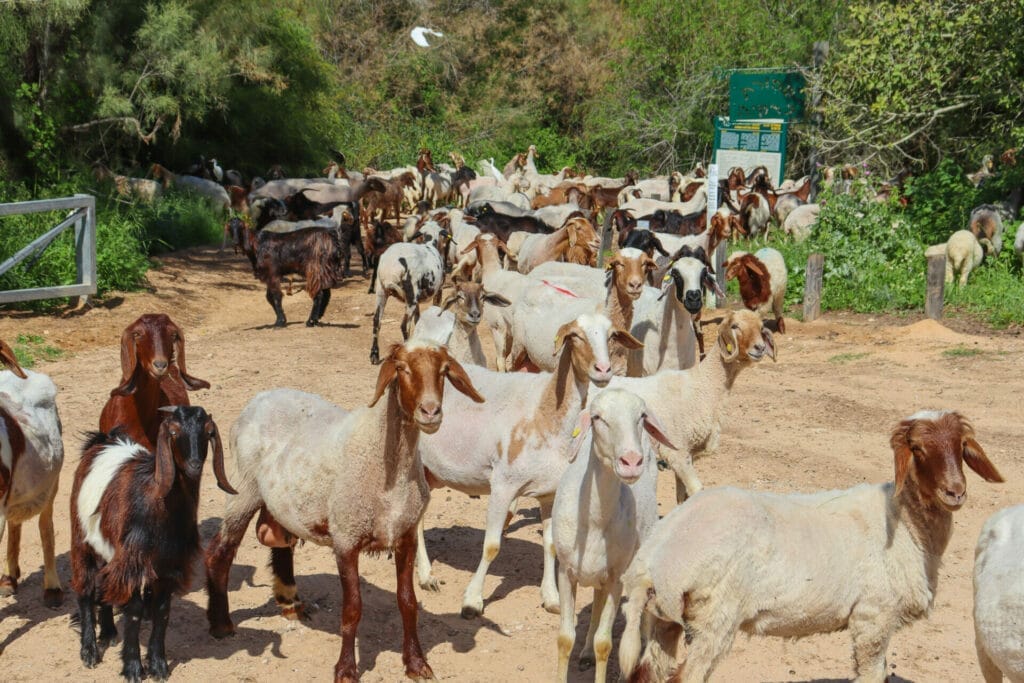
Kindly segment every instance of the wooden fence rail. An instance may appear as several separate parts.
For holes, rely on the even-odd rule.
[[[61,233],[70,228],[74,227],[75,255],[77,276],[75,284],[15,290],[0,291],[0,304],[52,298],[73,297],[82,303],[97,291],[96,278],[96,221],[95,198],[90,195],[78,194],[72,197],[0,204],[0,217],[58,210],[69,210],[70,214],[57,225],[24,247],[0,265],[0,276],[28,259],[27,268],[31,268],[49,246]]]

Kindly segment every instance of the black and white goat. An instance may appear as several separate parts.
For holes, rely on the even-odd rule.
[[[143,675],[139,643],[139,625],[144,614],[151,615],[153,625],[147,653],[148,677],[161,681],[168,677],[165,642],[172,593],[187,591],[195,559],[200,551],[197,512],[200,479],[209,443],[213,441],[213,468],[220,489],[235,494],[225,475],[223,449],[219,432],[211,416],[201,407],[176,406],[160,408],[169,414],[161,425],[154,454],[118,432],[91,434],[75,474],[71,498],[71,543],[72,586],[77,594],[81,624],[81,659],[90,669],[100,661],[100,646],[106,646],[116,634],[111,607],[122,604],[125,617],[121,675],[129,681],[140,681]],[[99,641],[96,636],[94,606],[99,602]]]

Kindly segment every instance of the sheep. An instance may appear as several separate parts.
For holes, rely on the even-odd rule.
[[[47,375],[21,369],[11,348],[0,339],[0,363],[10,369],[0,373],[0,541],[6,529],[9,533],[5,570],[0,576],[0,597],[14,596],[21,573],[19,563],[21,527],[24,522],[37,515],[44,565],[43,588],[43,605],[52,608],[59,607],[63,600],[63,592],[56,568],[54,549],[53,506],[58,487],[63,458],[62,428],[55,401],[57,388]]]
[[[484,309],[484,319],[491,333],[496,353],[496,367],[499,372],[504,372],[508,369],[506,355],[511,346],[513,322],[511,308],[522,295],[529,284],[529,279],[520,273],[503,270],[500,261],[500,252],[508,251],[500,239],[489,233],[481,233],[460,250],[460,254],[465,255],[475,251],[481,270],[481,282],[487,291],[500,294],[510,302],[510,306],[499,309],[492,307]]]
[[[701,489],[701,484],[692,465],[693,456],[715,453],[720,439],[721,427],[730,391],[740,371],[766,357],[776,360],[775,342],[771,332],[762,326],[760,319],[752,311],[728,311],[719,325],[716,344],[710,353],[695,366],[684,370],[662,370],[655,375],[644,377],[613,377],[610,386],[629,390],[639,395],[650,405],[657,405],[668,428],[667,434],[680,448],[677,453],[662,454],[676,476],[676,495],[678,503]]]
[[[341,261],[341,247],[337,230],[323,228],[306,228],[284,233],[261,230],[257,231],[246,227],[239,234],[244,238],[239,246],[249,259],[255,276],[266,285],[266,299],[276,313],[274,328],[284,327],[287,323],[282,304],[281,280],[288,275],[298,274],[304,276],[306,292],[314,301],[305,326],[317,326],[331,298],[331,288],[343,279],[344,266]]]
[[[550,234],[531,234],[523,241],[516,254],[517,268],[520,273],[527,274],[535,267],[543,262],[564,260],[571,263],[595,266],[597,253],[600,246],[600,239],[591,221],[579,214],[570,216],[561,227]]]
[[[630,332],[643,343],[643,348],[630,353],[627,375],[634,377],[652,375],[664,369],[683,370],[691,367],[696,363],[698,350],[698,320],[703,308],[703,290],[708,287],[718,295],[722,294],[713,272],[708,265],[702,249],[688,251],[673,263],[664,277],[660,290],[645,286],[634,307],[634,314]],[[703,335],[700,333],[700,353],[703,354]]]
[[[553,544],[558,562],[557,575],[561,621],[558,637],[558,679],[567,682],[569,659],[575,639],[575,596],[578,585],[594,587],[594,598],[584,651],[580,658],[581,669],[597,662],[595,681],[602,683],[606,680],[607,663],[611,649],[612,628],[621,595],[621,578],[641,543],[657,520],[656,479],[658,470],[651,464],[650,449],[643,437],[644,432],[669,448],[674,449],[657,418],[641,398],[626,391],[606,389],[597,394],[589,406],[580,412],[568,458],[569,464],[558,485],[552,509]],[[586,448],[590,455],[580,458],[578,453]]]
[[[1024,221],[1018,227],[1015,237],[1014,244],[1014,251],[1020,261],[1022,266],[1024,266]]]
[[[743,251],[732,252],[725,263],[726,279],[738,279],[741,298],[747,308],[761,315],[771,312],[774,316],[777,331],[785,333],[784,308],[785,297],[788,281],[788,273],[784,259],[780,252],[772,248],[763,247],[752,255]]]
[[[1024,627],[1021,622],[1024,611],[1024,575],[1021,571],[1020,550],[1024,545],[1024,504],[996,511],[984,524],[976,547],[974,573],[974,621],[977,656],[986,683],[999,683],[1005,675],[1012,682],[1024,681]]]
[[[210,388],[209,382],[190,375],[186,367],[184,332],[165,314],[144,314],[124,329],[121,336],[120,349],[122,378],[119,385],[113,389],[101,412],[99,426],[100,432],[109,433],[119,426],[133,442],[150,451],[154,449],[160,426],[165,416],[157,410],[163,406],[174,405],[189,406],[188,392]]]
[[[416,626],[417,606],[412,580],[416,550],[416,527],[430,494],[417,448],[422,434],[435,433],[452,418],[443,421],[444,378],[472,402],[484,402],[466,371],[443,347],[420,342],[392,346],[381,366],[370,407],[346,411],[315,395],[291,389],[277,389],[259,394],[246,405],[231,431],[231,443],[237,460],[234,480],[240,494],[229,499],[219,530],[205,549],[210,633],[219,639],[234,632],[226,596],[230,567],[251,518],[262,505],[292,534],[304,540],[333,548],[342,582],[341,628],[342,648],[334,673],[336,681],[357,681],[355,641],[361,610],[358,563],[361,552],[394,551],[397,574],[397,599],[403,623],[403,661],[408,677],[418,680],[434,678],[420,647]],[[294,582],[292,548],[275,548],[272,552],[275,598],[293,618],[301,615],[301,602]]]
[[[455,279],[453,289],[441,307],[433,306],[422,313],[412,335],[412,339],[427,339],[448,347],[449,353],[461,363],[487,367],[487,363],[477,330],[485,304],[502,307],[509,306],[510,302],[501,295],[487,292],[480,283]],[[454,312],[448,310],[454,307]]]
[[[437,432],[420,440],[420,452],[430,487],[448,486],[469,495],[489,494],[483,550],[477,570],[463,593],[462,616],[470,619],[483,613],[483,588],[488,569],[500,550],[501,536],[511,506],[520,494],[539,499],[543,529],[544,567],[541,596],[546,610],[556,611],[558,603],[549,515],[553,496],[565,464],[565,447],[580,410],[584,407],[591,382],[602,388],[612,379],[608,340],[630,340],[629,332],[614,327],[604,315],[586,314],[560,327],[549,348],[559,360],[555,373],[501,373],[474,366],[464,368],[473,384],[487,400],[486,407],[474,405],[458,395],[451,396],[443,407],[448,418]],[[417,560],[417,571],[421,587],[437,587],[430,573],[430,562],[421,534]]]
[[[852,638],[857,680],[883,682],[887,673],[885,654],[891,636],[899,627],[927,616],[934,600],[940,562],[952,534],[953,513],[964,505],[966,490],[963,462],[989,482],[1004,481],[976,441],[970,422],[954,411],[920,411],[900,422],[890,438],[895,464],[895,482],[883,484],[863,484],[847,490],[783,495],[724,487],[704,491],[663,517],[642,545],[625,577],[627,625],[620,645],[620,669],[629,680],[661,680],[670,675],[687,682],[705,681],[731,646],[737,631],[790,638],[849,629]],[[638,668],[641,615],[649,619],[647,651]],[[681,634],[686,633],[685,660],[673,675],[677,648]]]
[[[755,237],[766,231],[771,217],[771,209],[769,201],[766,195],[756,191],[752,191],[742,196],[740,203],[740,213],[742,224],[742,233],[749,237]]]
[[[700,212],[707,207],[707,198],[706,189],[697,193],[687,202],[669,202],[658,200],[642,198],[635,198],[619,206],[620,210],[627,211],[636,216],[649,215],[660,209],[668,212],[673,211],[684,216]]]
[[[793,209],[786,217],[782,225],[784,233],[793,237],[794,241],[798,242],[802,242],[810,236],[811,231],[818,221],[821,208],[819,204],[814,203],[812,204],[803,204]]]
[[[151,168],[151,174],[158,180],[162,182],[165,189],[174,186],[184,190],[193,192],[205,198],[213,209],[229,213],[231,205],[231,200],[226,190],[214,181],[189,175],[176,175],[159,164],[154,163]]]
[[[998,257],[1002,247],[1004,226],[1002,217],[997,206],[989,204],[985,204],[973,209],[970,216],[968,229],[986,249],[986,254],[992,252]],[[984,242],[987,237],[988,245]]]
[[[410,320],[415,324],[419,319],[419,303],[432,297],[435,305],[439,304],[444,278],[444,260],[442,255],[444,247],[436,242],[428,244],[398,243],[390,245],[379,258],[374,277],[374,286],[376,290],[376,305],[373,320],[373,335],[369,361],[375,365],[380,363],[378,340],[382,313],[389,297],[393,296],[407,305],[400,328],[404,339],[408,339],[409,333],[408,325]]]
[[[225,476],[222,445],[216,424],[202,407],[177,406],[160,408],[168,415],[160,427],[154,452],[132,441],[120,430],[93,433],[87,441],[75,475],[71,496],[71,585],[77,595],[81,628],[81,659],[88,669],[100,662],[100,650],[116,636],[112,606],[123,606],[125,617],[121,675],[129,681],[141,681],[143,671],[139,643],[139,625],[144,614],[151,615],[153,626],[147,654],[148,676],[157,681],[169,677],[164,644],[172,594],[188,591],[194,561],[200,552],[197,509],[201,473],[209,443],[213,442],[213,468],[219,487],[227,493],[236,493]],[[99,602],[100,635],[97,643],[93,607]]]
[[[965,286],[972,271],[983,263],[985,255],[985,249],[983,245],[987,245],[990,251],[993,246],[989,239],[984,237],[979,240],[974,233],[968,230],[960,230],[952,234],[946,244],[945,281],[948,285],[953,282],[955,274],[959,272],[959,286]]]

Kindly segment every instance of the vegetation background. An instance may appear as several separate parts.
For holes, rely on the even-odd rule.
[[[602,174],[661,173],[710,158],[713,116],[727,111],[727,69],[749,67],[807,67],[814,41],[829,40],[830,54],[821,71],[806,74],[822,95],[822,127],[792,126],[787,176],[806,174],[811,149],[819,149],[822,164],[860,163],[878,179],[911,170],[910,206],[868,205],[856,197],[827,202],[821,230],[808,244],[783,246],[794,272],[791,298],[799,300],[800,255],[811,249],[827,251],[825,306],[884,311],[921,307],[924,248],[964,226],[972,206],[1004,197],[1023,180],[1019,167],[1007,168],[977,191],[965,179],[987,153],[996,155],[1024,139],[1024,0],[854,0],[714,0],[698,5],[670,0],[177,0],[137,2],[78,0],[0,2],[0,201],[87,191],[100,195],[100,288],[137,287],[152,251],[218,240],[219,222],[197,203],[181,196],[149,208],[122,203],[96,184],[89,170],[95,162],[138,176],[154,161],[182,171],[201,153],[251,177],[277,162],[291,175],[318,175],[332,148],[344,151],[352,168],[408,164],[421,146],[500,161],[535,143],[542,169],[571,165]],[[1021,278],[1010,249],[971,283],[972,294],[951,291],[950,302],[981,312],[997,324],[1024,323],[1024,303],[1006,304]],[[66,244],[59,243],[29,271],[17,268],[0,279],[3,289],[70,278]],[[49,226],[44,218],[5,219],[0,236],[0,260]],[[445,33],[426,50],[411,42],[408,31],[419,24]]]

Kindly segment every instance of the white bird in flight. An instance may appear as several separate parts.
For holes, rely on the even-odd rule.
[[[425,48],[430,47],[426,37],[427,34],[437,37],[443,37],[443,33],[424,27],[418,26],[411,30],[410,35],[414,43],[421,47]]]

